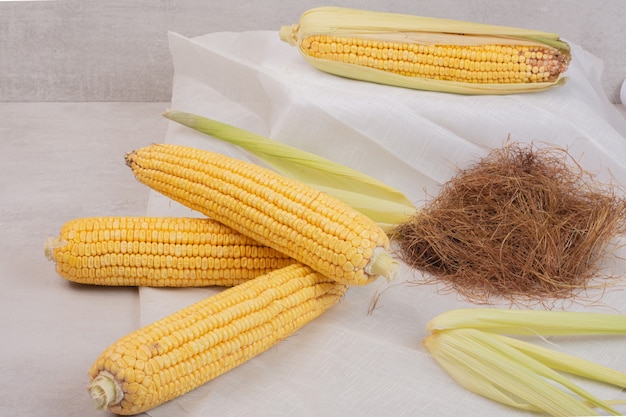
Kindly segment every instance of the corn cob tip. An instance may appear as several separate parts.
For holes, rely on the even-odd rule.
[[[298,36],[299,26],[300,25],[296,24],[291,25],[281,26],[279,34],[281,40],[287,43],[292,46],[296,46],[298,41]]]
[[[374,250],[374,254],[365,269],[365,273],[373,277],[383,276],[388,282],[394,281],[398,273],[398,263],[383,247],[378,247]]]
[[[136,151],[132,150],[134,151],[127,152],[124,156],[125,163],[128,167],[132,168],[132,162],[136,153]]]
[[[60,238],[56,237],[49,237],[44,244],[44,253],[46,258],[50,261],[54,261],[55,259],[54,255],[55,249],[66,245],[67,243],[66,241]]]
[[[97,410],[105,410],[110,405],[117,404],[122,400],[124,395],[119,385],[113,376],[109,373],[103,370],[97,377],[93,379],[88,388],[89,393]]]

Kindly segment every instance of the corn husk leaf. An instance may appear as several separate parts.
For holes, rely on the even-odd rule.
[[[506,343],[495,335],[473,329],[459,329],[455,330],[471,333],[468,335],[489,349],[492,353],[501,354],[512,361],[528,369],[535,374],[543,378],[549,379],[561,385],[586,400],[593,405],[616,415],[620,413],[593,395],[569,380],[542,361],[537,360]]]
[[[539,335],[543,336],[558,335],[619,335],[626,334],[626,316],[617,314],[607,314],[583,312],[527,310],[478,308],[449,310],[431,319],[427,325],[427,330],[431,332],[440,330],[460,328],[472,328],[501,334],[524,335]]]
[[[434,332],[424,340],[424,344],[431,353],[433,357],[460,385],[473,392],[504,404],[530,411],[543,411],[555,416],[581,416],[598,415],[594,407],[600,408],[614,415],[621,414],[611,405],[620,402],[601,400],[555,371],[548,363],[525,353],[497,335],[478,330],[461,328]]]
[[[489,44],[545,45],[558,49],[570,57],[570,49],[568,44],[560,39],[558,34],[534,30],[446,19],[336,7],[320,7],[306,11],[300,18],[298,23],[290,26],[283,26],[280,31],[280,39],[300,48],[300,40],[312,35],[326,35],[367,38],[394,42],[434,44],[451,44],[466,45]],[[341,76],[371,82],[423,90],[464,94],[510,94],[540,91],[561,85],[565,82],[565,78],[559,77],[553,82],[496,84],[456,82],[405,76],[343,62],[333,62],[308,56],[305,52],[301,54],[315,69]]]
[[[537,375],[527,367],[513,360],[501,352],[490,349],[467,335],[472,329],[454,329],[441,332],[434,333],[425,340],[425,345],[430,351],[434,359],[458,382],[465,388],[475,393],[511,406],[522,404],[521,408],[528,410],[533,407],[555,416],[598,415],[593,409],[580,401],[572,399],[566,392]],[[482,375],[480,379],[474,378],[474,382],[481,380],[481,384],[472,384],[458,376],[467,374]],[[499,393],[494,395],[494,390]]]
[[[407,220],[417,209],[401,192],[384,183],[351,168],[274,140],[227,124],[190,113],[168,110],[163,115],[169,119],[200,132],[241,147],[253,154],[276,171],[283,175],[299,181],[329,194],[368,216],[385,230]]]
[[[456,20],[368,10],[342,7],[324,6],[311,9],[303,13],[299,20],[299,39],[312,34],[331,34],[341,36],[357,33],[362,34],[379,35],[387,33],[411,33],[436,34],[443,33],[450,34],[495,37],[499,37],[513,41],[517,39],[546,44],[564,49],[569,49],[567,43],[561,41],[558,34],[544,31],[506,26],[486,24]]]
[[[568,354],[509,337],[500,335],[492,335],[497,339],[513,347],[527,355],[556,370],[624,388],[626,388],[626,373]]]
[[[502,388],[487,376],[490,374],[490,368],[474,357],[470,356],[464,351],[456,348],[448,343],[442,332],[429,336],[424,340],[424,344],[428,349],[435,360],[457,383],[467,390],[497,402],[513,407],[534,412],[540,412],[541,409],[529,403],[522,400],[517,396],[513,396]]]

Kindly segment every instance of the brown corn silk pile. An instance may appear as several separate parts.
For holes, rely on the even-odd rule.
[[[599,184],[577,164],[567,164],[569,154],[563,149],[538,149],[534,146],[507,143],[505,147],[495,151],[445,184],[441,193],[416,214],[410,221],[397,227],[392,234],[399,246],[399,257],[411,267],[424,272],[426,283],[443,283],[444,290],[453,290],[468,301],[488,304],[492,298],[505,299],[517,303],[521,300],[539,302],[557,299],[572,298],[589,287],[589,282],[601,269],[601,261],[610,252],[608,248],[614,237],[625,232],[626,201],[610,187]]]

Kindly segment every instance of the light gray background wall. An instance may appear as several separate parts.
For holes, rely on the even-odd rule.
[[[521,1],[479,0],[400,0],[337,1],[239,0],[131,0],[59,1],[0,1],[0,101],[170,101],[172,69],[167,42],[167,31],[174,31],[189,37],[220,31],[277,30],[281,25],[295,23],[302,12],[309,8],[324,5],[336,5],[467,20],[495,24],[526,27],[559,33],[562,37],[583,47],[604,61],[603,84],[611,101],[619,103],[619,87],[626,76],[626,50],[625,46],[626,0],[525,0]]]

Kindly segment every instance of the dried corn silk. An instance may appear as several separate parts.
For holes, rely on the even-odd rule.
[[[589,287],[589,283],[602,269],[601,262],[609,252],[609,245],[614,237],[625,230],[626,202],[612,187],[600,184],[579,166],[568,164],[568,153],[561,149],[539,149],[533,145],[509,144],[495,151],[445,184],[440,194],[425,205],[410,222],[398,226],[392,234],[400,247],[399,255],[409,266],[426,273],[426,283],[442,283],[447,290],[454,290],[469,301],[483,303],[499,298],[515,301],[546,302],[552,299],[574,297]]]

